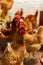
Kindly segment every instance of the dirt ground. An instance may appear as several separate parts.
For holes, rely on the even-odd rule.
[[[33,60],[29,62],[29,64],[28,63],[28,62],[24,64],[26,65],[41,65],[39,58],[40,58],[40,57],[43,53],[43,51],[38,51],[35,55],[35,59],[37,60]],[[36,63],[33,62],[36,61]],[[23,63],[20,64],[23,65]]]

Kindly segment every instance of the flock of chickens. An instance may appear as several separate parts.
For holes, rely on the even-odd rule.
[[[37,21],[38,11],[37,11],[33,14],[28,14],[25,18],[23,15],[23,9],[22,8],[15,13],[14,18],[11,22],[10,17],[9,15],[8,17],[8,12],[11,8],[13,4],[13,0],[0,0],[0,40],[1,38],[0,43],[0,50],[3,51],[3,54],[1,58],[1,61],[0,65],[21,65],[22,62],[23,62],[24,58],[25,58],[29,59],[34,58],[35,55],[38,50],[40,50],[41,46],[43,42],[43,26],[37,26]],[[3,42],[3,40],[7,42],[5,43],[4,41],[2,44],[1,39]],[[26,65],[24,64],[23,64],[22,65]]]

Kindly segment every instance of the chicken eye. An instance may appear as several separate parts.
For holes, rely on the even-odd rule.
[[[10,24],[7,23],[6,26],[8,28],[10,28]]]
[[[0,29],[2,29],[2,22],[0,22]]]
[[[10,23],[8,23],[6,24],[7,28],[11,28],[12,24]]]

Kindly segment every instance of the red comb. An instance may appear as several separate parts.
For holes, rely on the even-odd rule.
[[[15,15],[15,18],[19,20],[20,20],[21,16],[20,18],[20,15]]]

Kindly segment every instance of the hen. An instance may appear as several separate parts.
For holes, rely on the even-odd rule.
[[[32,30],[36,28],[37,22],[38,11],[36,11],[34,15],[30,14],[27,15],[25,19],[25,22],[24,22],[27,27],[29,33],[32,33],[34,31]]]
[[[38,36],[38,33],[34,33],[32,34],[26,33],[24,36],[24,44],[25,42],[27,52],[30,53],[30,58],[33,57],[34,57],[36,51],[37,52],[41,47],[41,43]],[[41,34],[40,32],[39,36]],[[42,39],[43,39],[43,38],[42,37]]]
[[[20,65],[21,62],[23,58],[24,54],[24,47],[20,47],[18,50],[14,50],[14,48],[12,47],[10,43],[8,43],[8,45],[4,52],[3,57],[1,63],[2,61],[2,65]],[[14,43],[13,42],[13,44],[14,44]]]
[[[39,26],[38,29],[38,34],[39,40],[43,46],[43,26]]]

